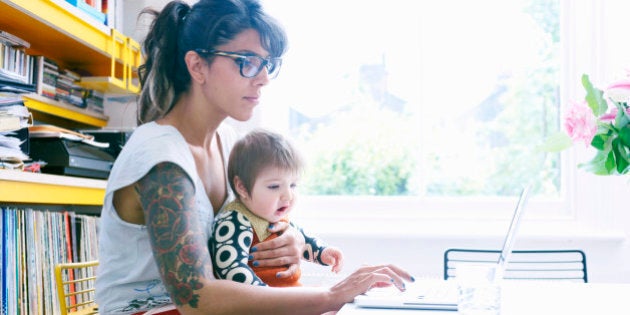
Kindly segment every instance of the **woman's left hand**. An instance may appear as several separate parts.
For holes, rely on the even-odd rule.
[[[297,271],[305,248],[305,240],[302,234],[296,229],[292,227],[286,222],[281,221],[276,223],[268,230],[272,232],[281,232],[281,235],[274,239],[262,242],[256,245],[250,252],[253,257],[253,261],[257,262],[259,267],[272,267],[289,266],[288,270],[277,273],[277,278],[283,278],[291,276]]]

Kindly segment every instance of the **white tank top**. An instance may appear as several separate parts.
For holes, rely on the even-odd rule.
[[[206,240],[211,236],[214,213],[212,206],[196,170],[195,163],[187,143],[178,130],[171,126],[166,126],[151,122],[138,127],[133,133],[116,160],[109,177],[98,231],[99,237],[99,264],[96,285],[96,300],[102,314],[130,314],[170,303],[170,299],[166,290],[162,283],[152,252],[147,232],[146,226],[129,223],[120,218],[113,206],[113,192],[138,181],[155,165],[162,162],[171,162],[181,167],[194,182],[195,189],[196,209],[203,224],[206,228]],[[236,133],[223,123],[218,132],[223,151],[224,163],[227,167],[227,158],[236,139]],[[233,195],[228,184],[228,196],[226,203],[233,199]]]

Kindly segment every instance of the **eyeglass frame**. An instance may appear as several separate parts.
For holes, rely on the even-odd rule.
[[[247,78],[253,78],[259,75],[263,68],[267,68],[269,78],[274,79],[279,73],[282,62],[282,58],[264,58],[258,55],[254,54],[247,54],[229,51],[217,50],[209,50],[198,48],[193,50],[199,54],[210,55],[214,55],[219,56],[228,57],[233,59],[235,63],[239,65],[239,72],[242,77]],[[255,58],[260,60],[260,66],[253,75],[249,76],[245,75],[243,71],[243,66],[248,58]],[[270,73],[270,66],[276,66],[272,68],[274,71]],[[250,61],[249,65],[253,65]]]

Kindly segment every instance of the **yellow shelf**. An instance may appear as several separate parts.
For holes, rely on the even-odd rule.
[[[52,204],[69,205],[102,205],[105,193],[106,181],[101,180],[75,177],[23,172],[11,170],[0,170],[0,200],[4,203]]]
[[[132,79],[136,77],[136,71],[141,61],[140,45],[132,39],[98,22],[63,0],[0,0],[0,28],[29,42],[31,46],[26,53],[33,55],[43,55],[57,62],[63,67],[83,73],[88,72],[89,76],[102,77],[108,77],[112,80],[122,80],[125,93],[137,93],[137,87],[132,83]],[[111,92],[106,89],[102,92]]]
[[[25,106],[31,110],[62,118],[85,125],[96,127],[103,127],[107,125],[108,117],[104,115],[76,107],[35,94],[27,94],[23,96]]]
[[[107,91],[111,93],[120,94],[125,94],[130,92],[126,87],[126,85],[119,80],[117,80],[111,77],[82,77],[78,84],[84,88],[102,91]]]

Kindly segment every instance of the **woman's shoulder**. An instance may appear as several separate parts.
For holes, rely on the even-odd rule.
[[[130,141],[145,141],[148,139],[152,139],[164,137],[168,137],[183,138],[176,128],[172,126],[168,125],[161,125],[155,122],[150,122],[139,126],[134,130],[129,140]]]

